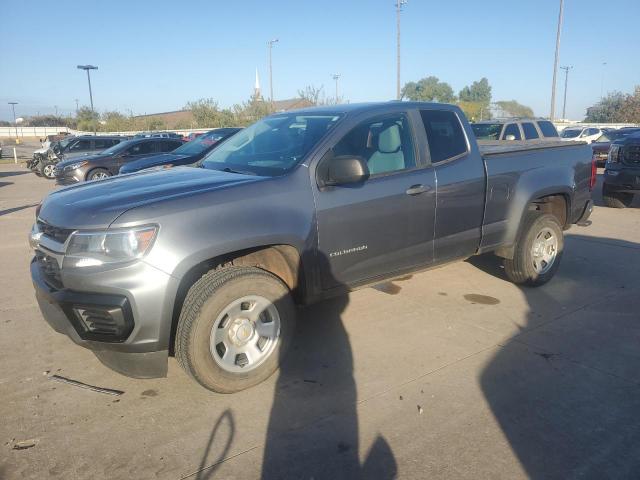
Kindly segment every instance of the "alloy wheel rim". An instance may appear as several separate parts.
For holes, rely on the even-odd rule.
[[[210,352],[215,362],[225,371],[233,373],[248,372],[258,367],[268,359],[278,344],[280,336],[280,318],[277,308],[270,300],[258,295],[248,295],[235,300],[224,308],[213,324],[210,336]]]
[[[555,262],[558,252],[558,239],[554,232],[549,228],[543,228],[534,239],[532,247],[532,261],[535,272],[540,275],[544,274],[550,270]]]
[[[43,173],[44,171],[45,176],[50,177],[52,177],[54,172],[54,166],[52,165],[46,165],[44,168]]]

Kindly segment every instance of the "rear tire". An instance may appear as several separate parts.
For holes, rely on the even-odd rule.
[[[108,170],[101,168],[97,168],[90,171],[86,178],[87,178],[88,181],[98,180],[102,180],[107,178],[111,176],[111,175]]]
[[[563,251],[563,230],[555,216],[537,211],[528,211],[525,215],[520,233],[516,242],[513,259],[504,259],[504,266],[505,272],[510,281],[517,284],[522,284],[530,286],[539,286],[548,282],[555,274],[559,267]]]
[[[603,200],[606,206],[612,208],[625,208],[630,206],[633,200],[633,194],[629,193],[608,191],[609,190],[604,183],[602,192]]]
[[[277,370],[292,340],[295,328],[296,312],[290,291],[280,279],[262,269],[251,267],[227,267],[208,272],[190,288],[184,302],[177,327],[175,345],[175,356],[178,362],[187,373],[205,388],[220,393],[234,393],[253,386],[265,380]]]

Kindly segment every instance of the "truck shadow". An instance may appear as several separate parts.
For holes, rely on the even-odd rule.
[[[640,407],[640,361],[639,348],[640,292],[636,284],[640,261],[640,244],[605,238],[567,235],[568,247],[558,274],[550,283],[542,287],[521,289],[529,308],[526,323],[520,332],[503,342],[481,372],[479,382],[487,403],[528,477],[536,479],[559,478],[640,478],[640,423],[636,420]],[[489,274],[504,279],[499,258],[484,255],[468,262]]]
[[[348,336],[341,317],[349,301],[349,296],[345,294],[301,309],[293,346],[279,372],[270,415],[263,456],[262,479],[295,478],[336,479],[381,478],[394,478],[398,470],[392,451],[386,441],[380,436],[376,439],[362,465],[359,458],[359,436],[357,410],[357,392],[353,372],[353,356]]]

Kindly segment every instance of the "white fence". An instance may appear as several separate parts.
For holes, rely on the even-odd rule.
[[[6,137],[15,138],[17,133],[18,138],[29,137],[36,137],[41,138],[47,135],[54,135],[63,132],[72,132],[72,130],[66,127],[45,126],[43,127],[28,127],[19,125],[16,127],[0,127],[0,137]]]

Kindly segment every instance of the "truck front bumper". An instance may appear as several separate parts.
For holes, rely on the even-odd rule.
[[[64,334],[77,344],[91,350],[102,363],[121,374],[137,378],[166,377],[167,369],[168,349],[173,305],[177,284],[173,278],[142,262],[121,268],[89,275],[75,274],[62,276],[66,288],[51,281],[50,275],[39,258],[34,258],[30,268],[37,301],[44,318],[55,331]]]
[[[617,192],[640,193],[640,168],[636,167],[625,166],[625,167],[618,169],[613,169],[607,168],[604,173],[604,184],[608,191]]]

